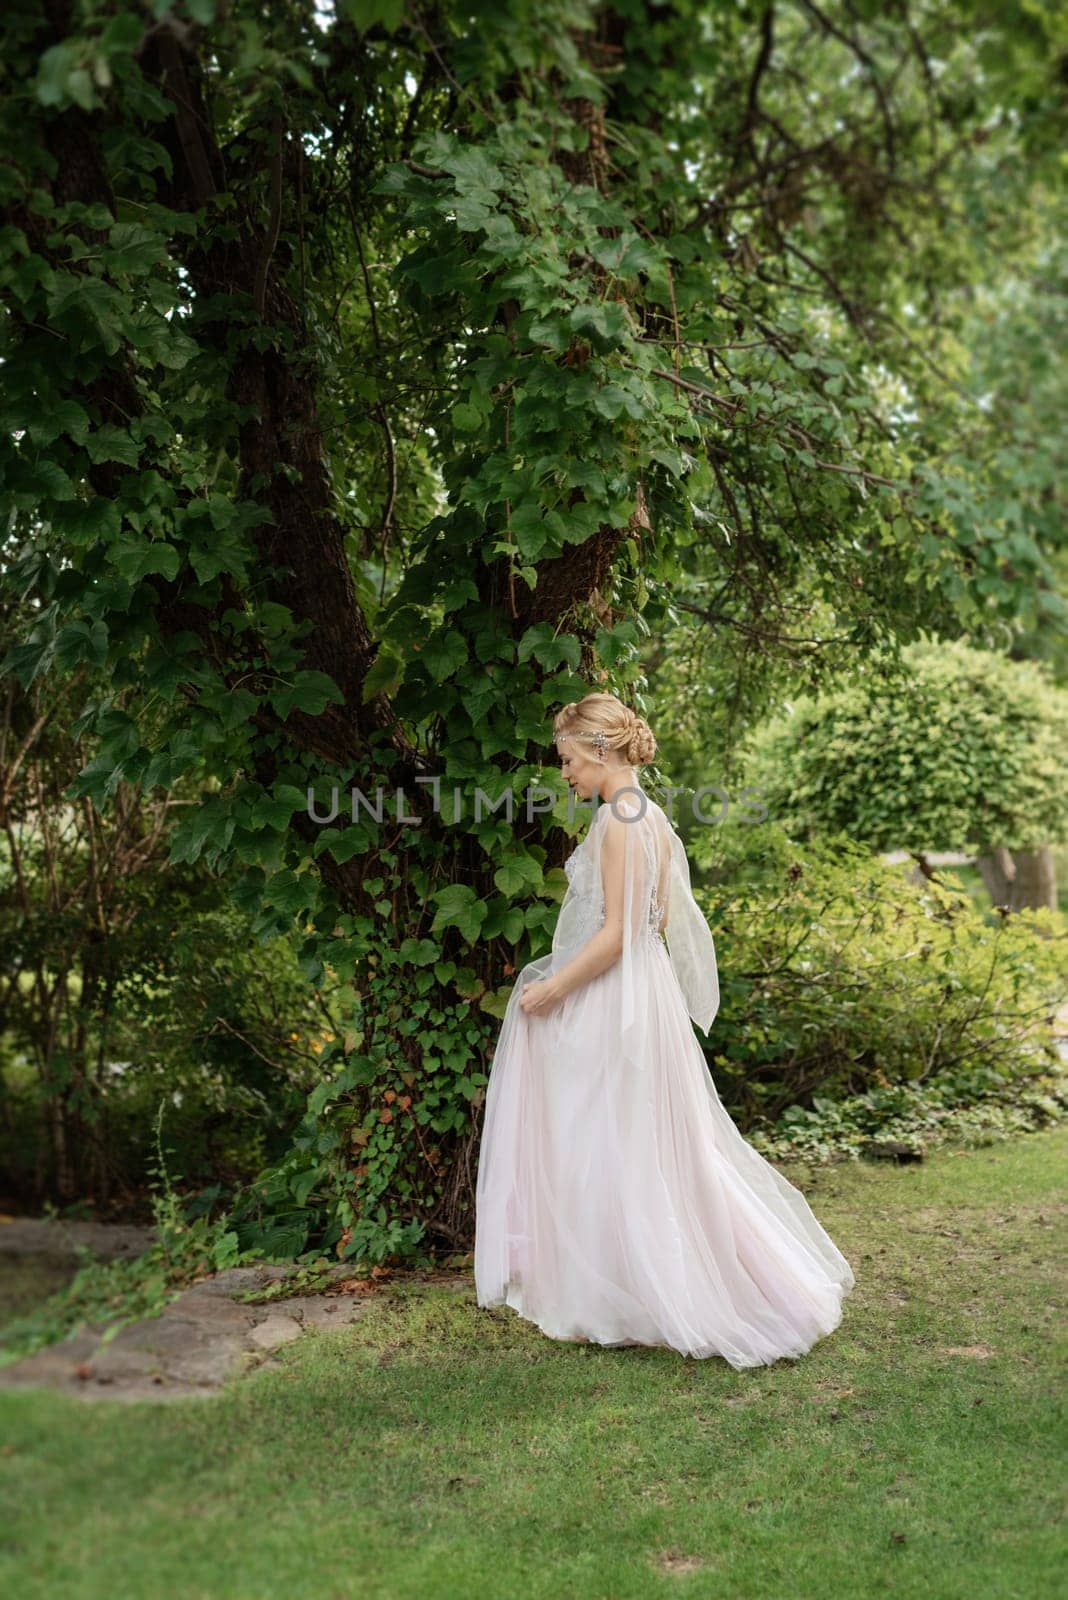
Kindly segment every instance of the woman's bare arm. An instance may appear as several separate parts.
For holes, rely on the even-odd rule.
[[[606,919],[601,927],[566,964],[548,978],[528,987],[540,1009],[556,1003],[575,990],[607,970],[619,960],[623,947],[623,913],[626,839],[622,829],[632,824],[613,815],[608,818],[600,855]]]

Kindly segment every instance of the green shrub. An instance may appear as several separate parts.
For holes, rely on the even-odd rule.
[[[1050,911],[982,912],[950,873],[919,887],[899,867],[885,865],[846,837],[798,845],[780,827],[768,823],[729,832],[699,829],[691,847],[696,869],[703,864],[708,884],[695,891],[715,931],[722,1003],[710,1035],[709,1062],[721,1096],[744,1125],[775,1123],[791,1106],[808,1107],[899,1085],[952,1084],[961,1100],[984,1091],[991,1073],[1022,1087],[1057,1061],[1049,1022],[1065,995],[1066,918]]]
[[[788,713],[763,724],[751,737],[746,777],[763,791],[770,815],[799,839],[844,833],[874,849],[1028,849],[1068,839],[1068,795],[1063,776],[1064,751],[1068,748],[1068,693],[1054,685],[1048,667],[955,643],[924,641],[905,648],[899,672],[875,661],[865,664],[846,685],[830,693],[799,699]]]
[[[820,1162],[863,1154],[893,1159],[922,1154],[934,1146],[951,1141],[968,1146],[987,1145],[1051,1125],[1068,1116],[1068,1070],[1060,1064],[1032,1077],[1012,1077],[991,1069],[970,1069],[914,1084],[896,1084],[837,1101],[814,1097],[812,1108],[790,1106],[777,1123],[751,1132],[751,1143],[772,1160],[808,1159]]]
[[[316,992],[306,981],[296,951],[297,934],[258,942],[251,937],[249,916],[220,896],[215,905],[175,892],[156,902],[146,893],[135,917],[110,941],[109,958],[115,973],[100,1002],[82,1007],[84,1078],[78,1112],[81,1121],[78,1194],[103,1202],[122,1194],[126,1204],[142,1194],[151,1153],[153,1116],[161,1100],[168,1105],[168,1132],[188,1184],[240,1184],[284,1152],[319,1075],[319,1053],[333,1033],[329,992]],[[46,1062],[42,1038],[49,1017],[37,1002],[28,964],[5,1014],[6,1032],[0,1036],[0,1163],[12,1193],[39,1198],[37,1178],[50,1189],[52,1150],[41,1146],[42,1105],[47,1083],[56,1084],[55,1060]],[[67,984],[77,1001],[83,981],[77,964],[70,967]],[[26,933],[7,947],[13,962],[22,956]]]

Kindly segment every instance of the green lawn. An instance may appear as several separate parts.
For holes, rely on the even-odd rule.
[[[509,1312],[479,1313],[471,1291],[398,1285],[354,1327],[309,1334],[213,1402],[117,1406],[28,1391],[0,1395],[0,1589],[22,1600],[179,1600],[530,1597],[620,1600],[692,1595],[778,1600],[892,1596],[897,1600],[1036,1600],[1068,1591],[1057,1513],[1064,1494],[1055,1301],[1063,1252],[1063,1185],[1068,1127],[977,1150],[942,1150],[919,1168],[844,1167],[793,1172],[859,1277],[841,1327],[800,1362],[738,1374],[720,1360],[690,1361],[667,1352],[554,1344]]]

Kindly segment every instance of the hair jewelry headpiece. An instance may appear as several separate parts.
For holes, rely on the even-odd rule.
[[[602,729],[592,734],[560,734],[555,737],[558,745],[566,739],[577,738],[593,743],[601,761],[607,758],[607,737]]]

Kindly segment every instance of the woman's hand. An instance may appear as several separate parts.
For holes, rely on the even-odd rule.
[[[543,1015],[555,1005],[559,998],[551,980],[542,980],[524,985],[519,998],[519,1005],[526,1014],[538,1016]]]

